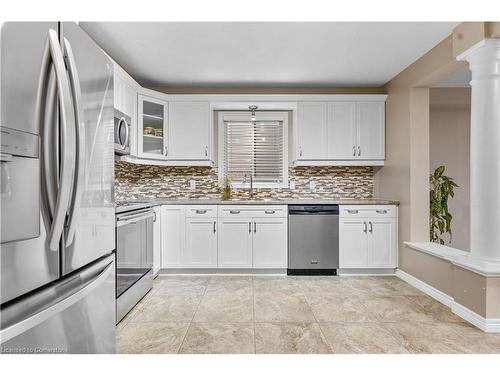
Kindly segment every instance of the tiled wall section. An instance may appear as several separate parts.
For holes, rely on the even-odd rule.
[[[137,165],[120,161],[115,161],[115,197],[116,201],[131,199],[145,199],[154,198],[177,199],[197,198],[216,199],[221,198],[218,183],[217,169],[206,167],[167,167],[143,165]],[[290,199],[313,198],[325,199],[366,198],[373,198],[374,178],[374,172],[372,167],[298,167],[289,169],[289,181],[295,181],[295,189],[254,189],[254,198]],[[233,198],[242,198],[248,196],[248,191],[244,189],[233,190]],[[309,190],[309,183],[312,179],[316,181],[316,187],[314,191]],[[196,180],[196,190],[189,189],[189,180]]]

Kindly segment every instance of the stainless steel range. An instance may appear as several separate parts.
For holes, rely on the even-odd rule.
[[[150,204],[144,203],[118,203],[116,206],[116,273],[117,323],[144,297],[152,287],[153,283],[152,263],[153,265],[153,223],[156,219],[154,211]]]

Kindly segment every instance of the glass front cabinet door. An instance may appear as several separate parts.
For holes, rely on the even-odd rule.
[[[164,160],[168,158],[167,125],[167,102],[147,96],[138,95],[138,154],[139,157]]]

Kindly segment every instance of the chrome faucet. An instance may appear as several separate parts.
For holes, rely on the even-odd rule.
[[[249,198],[252,199],[253,197],[253,178],[252,174],[245,174],[244,177],[244,183],[248,182],[247,181],[247,176],[249,176],[250,181],[249,194]]]

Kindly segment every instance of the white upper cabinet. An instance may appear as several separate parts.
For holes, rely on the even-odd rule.
[[[135,116],[135,106],[137,93],[134,88],[129,85],[120,75],[115,72],[114,77],[114,86],[113,90],[114,94],[114,108],[132,118],[136,117]]]
[[[308,102],[298,102],[298,108],[296,140],[296,157],[294,165],[382,165],[385,158],[385,103],[384,99],[376,100],[357,101],[354,97],[352,101]]]
[[[365,160],[385,160],[385,102],[358,102],[356,105],[356,119],[358,135],[357,136],[357,158]]]
[[[327,103],[321,102],[300,102],[298,105],[298,125],[297,158],[300,160],[322,160],[327,159],[327,145],[326,141],[327,133]]]
[[[357,138],[356,121],[356,102],[333,102],[328,104],[328,135],[327,139],[328,145],[328,159],[345,160],[354,159],[356,156],[356,142]]]
[[[208,160],[210,151],[210,111],[208,102],[174,102],[169,102],[169,149],[168,158],[171,160]]]
[[[139,94],[138,99],[138,158],[144,158],[166,160],[168,156],[168,140],[167,103],[161,100]]]

